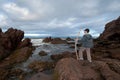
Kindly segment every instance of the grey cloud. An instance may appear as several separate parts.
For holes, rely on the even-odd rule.
[[[8,27],[11,26],[12,26],[15,28],[21,29],[23,30],[27,33],[36,33],[43,34],[62,35],[66,35],[75,34],[76,36],[76,31],[77,33],[82,26],[83,30],[85,28],[90,28],[92,31],[92,33],[100,34],[104,29],[105,24],[110,21],[120,16],[120,6],[118,5],[120,2],[119,0],[31,0],[33,1],[27,0],[16,0],[12,2],[8,0],[3,1],[0,0],[0,14],[3,13],[8,17],[7,21]],[[23,19],[21,18],[22,16],[18,14],[15,11],[14,14],[11,14],[10,11],[6,11],[5,7],[4,9],[3,6],[4,5],[10,3],[14,3],[20,9],[24,9],[28,10],[28,15],[23,17],[27,19]],[[70,18],[76,18],[76,20],[69,25],[68,26],[64,23]],[[55,19],[57,19],[58,20],[54,23],[53,23],[54,25],[49,26],[47,25]],[[35,17],[31,17],[34,15],[35,15]],[[62,27],[59,26],[62,24]],[[7,28],[6,26],[5,29]]]

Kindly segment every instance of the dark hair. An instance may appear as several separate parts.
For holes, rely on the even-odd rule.
[[[88,34],[90,30],[88,28],[83,31],[86,31]]]

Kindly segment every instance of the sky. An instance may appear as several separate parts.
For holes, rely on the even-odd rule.
[[[48,36],[72,36],[77,36],[77,34],[80,30],[81,34],[82,35],[83,35],[83,31],[85,28],[89,28],[90,29],[90,33],[94,36],[99,36],[103,31],[106,23],[107,23],[119,17],[120,15],[120,0],[0,0],[0,29],[1,27],[3,31],[6,31],[7,29],[12,27],[15,28],[25,31],[25,36],[41,36],[39,37]]]

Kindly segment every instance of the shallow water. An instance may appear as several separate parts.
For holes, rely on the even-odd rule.
[[[59,54],[66,51],[71,51],[71,52],[75,50],[68,47],[71,47],[67,44],[56,44],[42,43],[42,39],[32,39],[33,46],[37,46],[35,50],[34,49],[33,53],[31,57],[30,56],[28,60],[14,67],[19,68],[27,72],[30,72],[32,70],[28,69],[28,67],[27,66],[34,61],[52,61],[50,57],[52,54]],[[46,56],[40,56],[39,53],[40,51],[44,51],[48,53],[48,55]]]

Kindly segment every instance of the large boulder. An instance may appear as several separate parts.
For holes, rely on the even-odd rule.
[[[67,58],[60,60],[57,64],[55,69],[54,78],[57,80],[101,80],[100,75],[94,70],[89,67],[85,66],[83,68],[82,64],[81,64],[76,60],[72,58]]]
[[[109,40],[119,40],[120,42],[120,16],[119,18],[110,22],[105,25],[105,29],[103,33],[101,34],[99,38],[102,39],[106,40],[104,39]]]
[[[119,69],[119,66],[115,67],[114,65],[119,65],[117,64],[113,64],[115,63],[112,59],[111,61],[109,60],[110,61],[105,60],[101,61],[95,61],[91,63],[90,63],[87,61],[78,61],[72,58],[65,58],[61,60],[57,63],[57,64],[55,68],[54,76],[54,80],[118,80],[120,79],[120,75],[118,70],[117,72],[116,69]],[[113,65],[112,66],[108,65],[108,63]],[[120,62],[115,62],[118,63]]]

